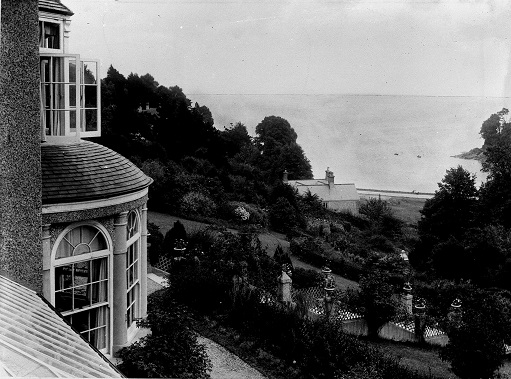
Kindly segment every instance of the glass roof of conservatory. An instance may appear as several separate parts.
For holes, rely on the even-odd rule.
[[[62,319],[48,304],[33,291],[14,282],[0,275],[0,377],[103,377],[123,377],[106,358],[93,348]]]

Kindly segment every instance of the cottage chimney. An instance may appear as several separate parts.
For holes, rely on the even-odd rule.
[[[283,183],[286,184],[288,183],[288,173],[286,169],[283,173]]]

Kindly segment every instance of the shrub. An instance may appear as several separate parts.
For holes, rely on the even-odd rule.
[[[227,214],[225,215],[228,219],[242,224],[246,224],[259,225],[265,228],[268,224],[268,218],[266,214],[262,209],[255,205],[236,201],[231,202],[227,203]],[[243,215],[248,215],[248,218],[244,219]]]
[[[180,212],[184,215],[211,216],[215,213],[217,207],[214,201],[208,196],[203,193],[199,192],[192,191],[183,196],[180,201]]]
[[[281,232],[286,233],[290,231],[300,223],[296,214],[296,211],[287,199],[283,197],[279,197],[274,204],[270,207],[270,211],[269,216],[271,225],[274,230]]]
[[[448,331],[449,343],[441,352],[442,359],[449,361],[453,372],[461,378],[466,379],[494,378],[497,370],[503,363],[505,350],[504,343],[509,341],[510,337],[509,326],[509,317],[510,303],[501,297],[480,291],[475,291],[471,297],[464,299],[462,306],[462,312],[459,318],[453,319],[452,326]]]
[[[304,269],[298,267],[294,269],[293,274],[292,280],[293,288],[307,288],[321,286],[324,280],[322,275],[318,270]]]
[[[335,273],[355,281],[359,280],[361,274],[364,272],[363,265],[358,262],[349,259],[349,257],[334,250],[325,250],[321,241],[320,240],[307,237],[309,238],[296,238],[291,240],[290,247],[290,252],[309,264],[320,268],[328,262],[329,268]]]
[[[142,337],[140,341],[120,350],[119,355],[123,362],[119,365],[119,369],[128,377],[174,377],[195,379],[196,378],[204,379],[209,378],[209,372],[211,368],[211,364],[206,354],[205,347],[197,342],[197,336],[191,328],[191,324],[187,309],[174,301],[171,290],[163,290],[152,294],[149,298],[147,319],[139,322],[140,326],[150,328],[152,334]]]
[[[392,243],[386,236],[379,234],[374,234],[374,235],[369,236],[368,241],[371,247],[372,248],[381,252],[386,253],[392,253],[396,251],[396,249]]]
[[[175,221],[173,226],[166,234],[163,243],[162,249],[164,254],[170,255],[174,255],[174,249],[176,246],[177,241],[187,241],[187,236],[185,228],[183,224],[179,220]]]

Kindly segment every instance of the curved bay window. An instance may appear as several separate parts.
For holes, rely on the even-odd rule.
[[[136,321],[139,317],[140,296],[139,265],[140,259],[140,223],[138,213],[132,210],[128,215],[127,226],[127,248],[126,271],[127,293],[127,312],[126,323],[127,321],[128,334],[132,333],[136,327]]]
[[[98,349],[107,349],[109,330],[109,261],[110,251],[104,234],[96,227],[89,225],[82,225],[69,230],[59,243],[55,254],[54,265],[54,301],[55,307],[74,328]]]

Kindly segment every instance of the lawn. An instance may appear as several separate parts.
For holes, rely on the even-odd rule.
[[[403,221],[409,225],[416,225],[420,219],[421,215],[420,211],[423,209],[426,199],[405,198],[392,198],[388,200],[390,206],[395,213],[396,217]]]

